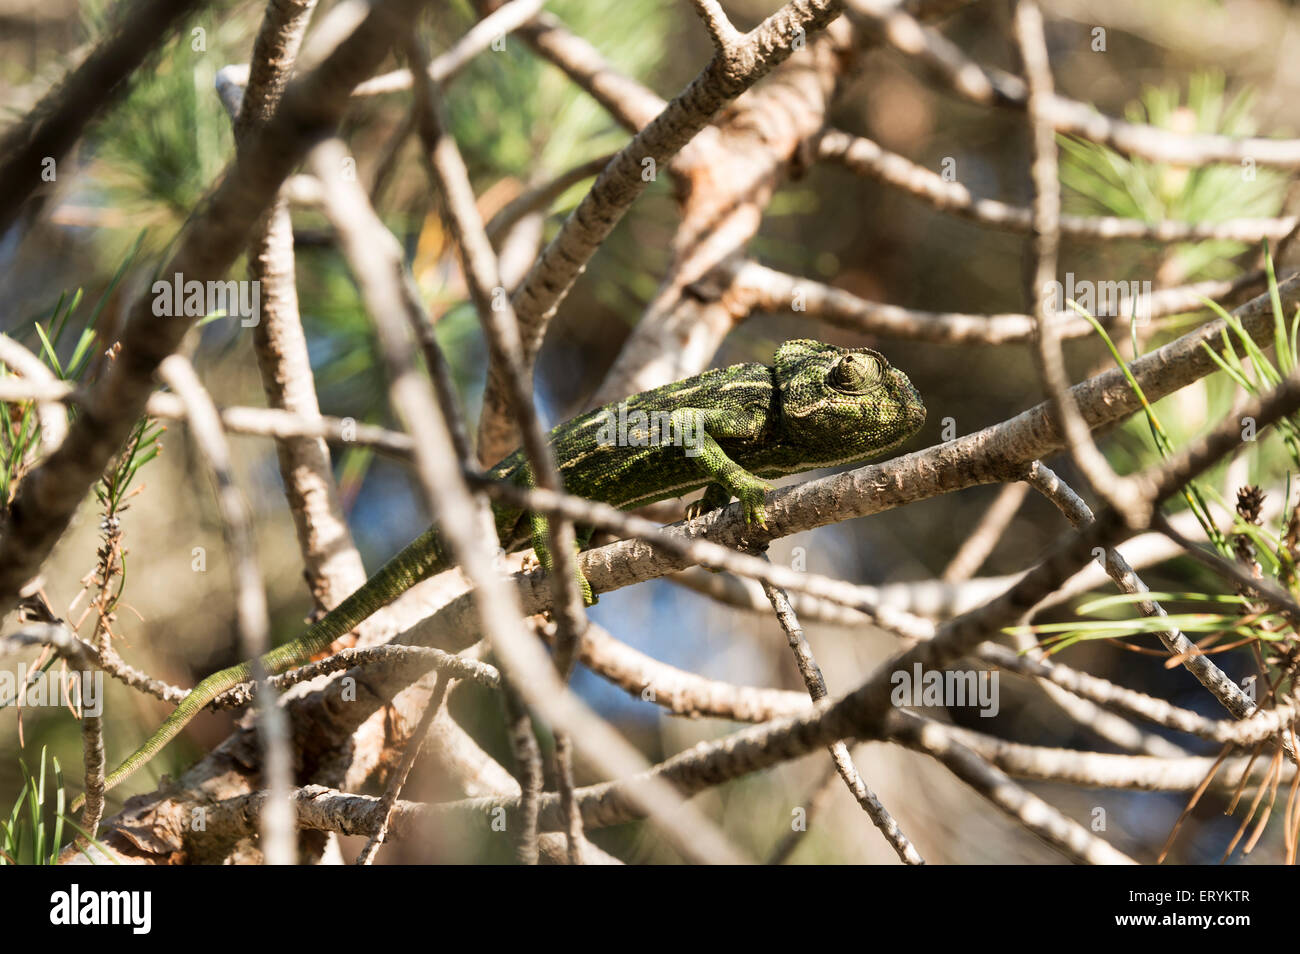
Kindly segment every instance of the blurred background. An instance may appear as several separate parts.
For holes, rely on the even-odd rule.
[[[64,334],[49,347],[68,362],[89,322],[111,327],[144,290],[178,227],[232,155],[229,122],[212,88],[220,67],[247,61],[264,5],[254,2],[214,2],[147,63],[125,99],[81,141],[44,216],[0,236],[0,329],[38,351],[55,326]],[[1300,8],[1266,0],[1047,0],[1043,3],[1057,89],[1111,114],[1181,130],[1292,136],[1300,124],[1300,90],[1283,65],[1300,53]],[[750,253],[764,264],[908,308],[973,313],[1023,312],[1023,236],[982,228],[829,163],[815,163],[776,194]],[[118,512],[126,555],[115,645],[128,661],[173,684],[188,685],[239,658],[219,521],[207,476],[179,424],[156,435],[162,452],[135,471]],[[597,104],[513,36],[502,51],[478,57],[447,94],[450,118],[486,218],[527,187],[622,146],[628,137]],[[867,137],[935,172],[953,159],[959,180],[976,195],[1024,205],[1030,198],[1025,117],[957,101],[893,52],[874,50],[831,114],[831,125]],[[562,305],[539,359],[537,399],[552,424],[583,408],[657,289],[678,220],[670,176],[662,175],[633,207]],[[925,395],[930,420],[908,451],[1006,419],[1042,399],[1028,347],[943,346],[863,337],[803,316],[755,315],[730,333],[714,364],[768,360],[780,340],[804,336],[883,349]],[[668,580],[605,594],[590,615],[631,646],[684,669],[737,683],[801,689],[784,636],[770,617],[729,610]],[[1096,146],[1063,143],[1061,174],[1067,212],[1200,221],[1282,214],[1288,193],[1285,176],[1262,169],[1248,182],[1234,168],[1187,170],[1125,160]],[[771,559],[871,584],[936,578],[999,492],[985,486],[776,542]],[[324,413],[394,427],[369,323],[352,279],[319,213],[295,211],[299,295]],[[930,862],[1055,863],[1061,860],[923,756],[876,743],[857,750],[862,775]],[[478,414],[486,353],[412,139],[399,154],[376,206],[406,248],[469,413]],[[546,6],[624,72],[670,99],[700,70],[712,50],[688,3],[665,0],[555,0]],[[104,2],[0,0],[0,98],[6,123],[22,116],[103,27]],[[277,641],[295,637],[311,606],[270,440],[234,436],[242,488],[253,504]],[[1065,242],[1060,269],[1087,279],[1172,284],[1232,276],[1255,264],[1260,250],[1234,243]],[[364,449],[331,447],[352,530],[372,570],[429,520],[409,471]],[[699,796],[742,848],[764,858],[822,778],[829,760],[821,753]],[[1041,784],[1033,790],[1085,825],[1102,806],[1110,820],[1104,837],[1141,860],[1152,860],[1187,801],[1184,794],[1097,791]],[[65,709],[0,710],[0,818],[48,750],[77,792],[81,787],[79,727]],[[655,760],[736,727],[719,721],[677,719],[581,670],[576,688]],[[1105,641],[1083,641],[1062,652],[1063,661],[1211,716],[1224,715],[1188,674]],[[1069,720],[1033,686],[1003,674],[997,719],[951,718],[1019,742],[1116,751]],[[797,862],[894,862],[894,855],[841,785],[790,860]],[[219,404],[264,404],[249,333],[236,320],[207,322],[194,362]],[[45,570],[46,593],[53,611],[75,623],[85,610],[83,581],[96,565],[105,505],[92,496]],[[899,646],[884,633],[809,623],[808,634],[834,695],[849,690]],[[1013,573],[1032,565],[1067,528],[1054,508],[1031,494],[978,575]],[[942,22],[944,33],[978,61],[1016,70],[1008,3],[972,3]],[[369,185],[407,111],[405,94],[361,101],[341,131]],[[208,712],[124,789],[110,793],[108,810],[187,765],[229,733],[234,715]],[[1171,862],[1219,862],[1242,818],[1224,816],[1225,796],[1207,795],[1174,841]],[[114,765],[160,722],[171,707],[108,682],[107,752]],[[1177,445],[1228,410],[1236,392],[1221,374],[1161,404],[1162,420]],[[509,845],[447,831],[382,851],[380,861],[507,861]],[[1272,438],[1247,450],[1245,468],[1210,475],[1230,501],[1244,473],[1275,496],[1285,493],[1289,460]],[[454,710],[495,759],[511,764],[495,700],[470,688],[456,696]],[[589,834],[628,861],[673,860],[652,831],[631,825]],[[1133,421],[1106,438],[1108,457],[1124,473],[1157,459],[1145,421]],[[445,49],[476,20],[469,3],[435,4],[424,37],[433,52]],[[1223,588],[1181,559],[1143,573],[1152,589]],[[1105,345],[1091,337],[1066,345],[1075,379],[1108,365]],[[410,797],[458,797],[427,767],[416,775]],[[776,4],[731,0],[725,6],[742,27],[754,23]],[[548,237],[588,187],[584,181],[556,202],[544,226]],[[1275,823],[1250,858],[1278,861],[1283,841]],[[1245,654],[1217,657],[1234,676],[1254,665]],[[1191,752],[1217,755],[1216,747],[1179,737]],[[1040,619],[1071,620],[1074,600]],[[195,546],[209,554],[205,572],[192,569]],[[1179,333],[1174,325],[1143,344],[1151,347]],[[1095,28],[1105,29],[1105,50],[1094,50]],[[1049,461],[1081,488],[1064,461]]]

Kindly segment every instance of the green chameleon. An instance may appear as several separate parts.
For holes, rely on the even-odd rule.
[[[918,430],[927,416],[921,398],[905,374],[891,367],[882,354],[865,348],[846,349],[811,340],[791,340],[778,347],[771,366],[750,362],[712,371],[645,392],[579,416],[552,429],[550,442],[566,492],[625,510],[704,489],[703,498],[686,509],[689,519],[739,498],[746,522],[766,526],[764,495],[773,488],[762,479],[867,460],[898,446]],[[263,655],[262,664],[270,675],[299,666],[420,581],[455,565],[436,529],[432,526],[386,563],[373,577],[295,640]],[[180,703],[159,729],[104,780],[106,789],[113,788],[145,764],[214,698],[251,678],[252,662],[245,662],[204,678]],[[499,542],[506,551],[521,549],[530,539],[541,563],[549,568],[545,518],[498,503],[493,508]],[[522,451],[516,451],[492,468],[488,476],[520,486],[533,484]]]

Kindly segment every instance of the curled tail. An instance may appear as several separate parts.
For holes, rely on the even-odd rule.
[[[436,530],[432,527],[391,559],[361,587],[325,616],[310,626],[302,636],[263,655],[261,661],[266,673],[275,675],[301,665],[421,580],[450,567],[450,562]],[[207,676],[183,699],[154,734],[105,778],[105,791],[115,787],[152,759],[204,708],[224,692],[252,679],[252,662],[244,662]],[[72,811],[77,812],[85,801],[83,794],[73,803]]]

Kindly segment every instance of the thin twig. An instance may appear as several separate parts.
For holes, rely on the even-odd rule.
[[[354,862],[358,867],[372,864],[380,846],[384,843],[390,827],[393,808],[409,776],[411,770],[419,754],[430,725],[445,700],[450,682],[445,674],[440,673],[420,720],[408,741],[397,769],[392,774],[380,803],[378,813],[382,820]]]
[[[830,754],[837,771],[850,791],[871,820],[903,862],[910,865],[925,864],[924,860],[888,811],[866,785],[853,761],[847,745],[841,741],[831,743]],[[787,594],[778,587],[763,583],[764,590],[770,601],[779,623],[786,635],[810,698],[815,703],[827,697],[828,691],[820,669],[816,662]]]
[[[272,677],[269,682],[278,691],[340,671],[408,660],[417,660],[455,680],[472,680],[490,689],[500,688],[500,674],[495,668],[485,663],[430,647],[387,644],[372,647],[345,649],[324,659]],[[228,690],[213,701],[213,709],[232,708],[247,704],[256,695],[256,683],[249,682]],[[417,678],[427,669],[421,669],[413,678]]]
[[[1064,356],[1055,328],[1056,313],[1050,292],[1056,282],[1059,241],[1060,191],[1055,133],[1044,113],[1043,102],[1052,95],[1053,84],[1040,11],[1031,0],[1018,0],[1014,14],[1015,33],[1027,80],[1027,110],[1032,132],[1033,158],[1031,169],[1033,185],[1031,257],[1025,294],[1036,320],[1035,351],[1040,378],[1058,429],[1065,435],[1071,457],[1098,495],[1132,522],[1135,490],[1129,481],[1116,474],[1096,445],[1070,391]]]
[[[811,279],[787,274],[751,261],[731,261],[714,272],[718,279],[729,282],[735,307],[803,318],[817,318],[855,332],[939,344],[976,344],[999,345],[1032,341],[1036,325],[1033,315],[1018,313],[971,314],[923,311],[865,299],[845,290]],[[1209,280],[1154,291],[1139,301],[1127,290],[1105,313],[1094,316],[1105,326],[1120,326],[1131,319],[1136,305],[1154,329],[1161,327],[1160,318],[1198,312],[1205,308],[1203,299],[1223,300],[1262,287],[1267,279],[1262,269],[1228,280]],[[1054,327],[1061,340],[1095,336],[1093,325],[1071,311],[1068,315],[1056,315]],[[712,277],[692,287],[712,296]]]
[[[298,304],[292,222],[289,211],[289,185],[287,181],[270,214],[257,226],[247,253],[249,278],[261,289],[261,319],[253,329],[253,345],[264,390],[270,407],[309,422],[321,418],[314,377]],[[329,611],[366,581],[365,568],[346,522],[333,475],[329,451],[321,435],[278,435],[276,449],[280,472],[303,559],[306,581],[318,611]],[[268,121],[282,99],[317,0],[290,0],[269,5],[254,44],[250,68],[244,68],[245,89],[226,87],[227,70],[218,74],[218,90],[229,89],[223,100],[229,107],[238,95],[238,109],[232,116],[238,146]],[[363,635],[379,624],[369,620],[360,629]],[[228,415],[223,414],[223,422],[230,431]]]
[[[252,514],[234,479],[229,447],[214,405],[186,357],[171,355],[160,364],[159,374],[184,404],[195,444],[208,466],[214,483],[231,565],[232,582],[236,593],[236,616],[242,656],[251,661],[254,682],[259,686],[257,703],[258,735],[263,755],[262,772],[271,796],[262,819],[262,848],[267,864],[284,865],[296,863],[296,827],[288,794],[292,781],[292,758],[289,748],[287,719],[277,704],[277,694],[268,682],[261,656],[269,650],[269,616],[252,527]]]
[[[1024,482],[1013,482],[1004,485],[993,502],[985,511],[976,526],[966,538],[940,575],[940,579],[951,582],[969,579],[978,571],[1004,534],[1018,511],[1028,490]]]
[[[851,171],[904,191],[939,210],[996,229],[1025,233],[1032,232],[1033,209],[988,198],[976,198],[963,183],[948,180],[867,138],[832,129],[824,132],[815,142],[819,158],[835,161]],[[1245,218],[1205,222],[1184,222],[1167,219],[1148,221],[1111,216],[1060,215],[1058,223],[1061,234],[1084,241],[1108,242],[1126,240],[1171,243],[1217,240],[1256,244],[1265,239],[1279,240],[1293,233],[1300,222],[1300,217]]]
[[[955,775],[1029,831],[1080,863],[1095,864],[1135,864],[1133,860],[1082,826],[1026,790],[961,743],[953,731],[939,723],[908,712],[897,711],[893,737],[904,741],[938,760]]]
[[[516,776],[521,792],[518,810],[514,816],[517,838],[515,845],[515,858],[522,865],[534,865],[538,863],[538,814],[543,785],[543,776],[541,755],[532,720],[518,693],[507,682],[501,697],[505,714],[506,726],[511,750],[515,760]]]
[[[1235,718],[1244,719],[1255,711],[1256,705],[1207,655],[1195,651],[1194,644],[1174,626],[1155,633],[1168,651],[1182,659],[1182,664]],[[1027,474],[1028,482],[1055,504],[1078,530],[1092,526],[1095,522],[1090,509],[1057,475],[1043,465],[1035,463]],[[1145,592],[1146,586],[1115,548],[1103,548],[1104,562],[1108,573],[1122,592],[1133,594]],[[1165,617],[1166,611],[1155,600],[1144,600],[1137,605],[1144,616]]]
[[[546,430],[539,420],[532,401],[532,383],[513,307],[506,296],[497,260],[479,214],[466,168],[454,139],[447,131],[437,90],[427,76],[424,54],[417,40],[407,44],[407,55],[415,78],[415,109],[429,177],[443,198],[441,207],[450,233],[454,235],[463,273],[489,344],[492,365],[505,368],[512,384],[506,393],[512,417],[522,435],[531,480],[542,489],[558,491],[563,488]],[[577,583],[576,537],[572,521],[562,516],[547,520],[547,545],[552,565],[553,611],[557,624],[555,665],[562,681],[568,679],[577,642],[587,624],[583,598]],[[520,842],[520,860],[529,863],[536,860],[535,817],[525,813],[525,833]],[[515,721],[511,738],[523,738],[525,717],[507,687],[508,709]],[[556,757],[562,760],[568,758],[569,741],[562,731]],[[556,773],[561,785],[572,779],[571,765]],[[540,767],[524,774],[529,781],[541,784]],[[570,831],[581,832],[580,817],[570,814]],[[521,743],[516,751],[527,759],[533,752]],[[567,803],[572,804],[571,792],[564,793]]]

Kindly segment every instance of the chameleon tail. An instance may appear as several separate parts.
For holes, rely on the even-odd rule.
[[[430,528],[391,559],[364,585],[344,600],[333,610],[310,626],[302,636],[263,655],[261,660],[266,673],[275,675],[301,665],[417,583],[449,567],[450,561],[436,529]],[[252,679],[252,662],[243,662],[206,677],[183,699],[156,732],[105,778],[105,791],[112,789],[148,762],[176,736],[194,716],[225,691]],[[85,801],[83,795],[73,803],[72,810],[77,812]]]
[[[159,728],[133,753],[119,766],[106,776],[104,783],[105,791],[115,787],[148,762],[178,734],[192,718],[224,691],[248,680],[251,676],[251,666],[248,661],[207,676],[182,700]],[[86,799],[83,794],[75,800],[72,806],[72,812],[78,812]]]

